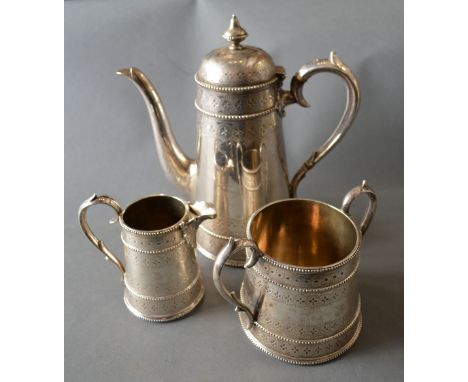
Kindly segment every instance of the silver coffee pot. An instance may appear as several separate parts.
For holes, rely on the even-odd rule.
[[[189,158],[179,147],[171,131],[170,125],[158,93],[146,75],[135,67],[123,69],[117,72],[133,81],[145,100],[150,116],[159,158],[166,175],[185,191],[192,200],[203,200],[214,203],[218,217],[204,222],[197,233],[197,246],[202,254],[213,260],[230,237],[240,238],[244,236],[248,219],[253,212],[264,205],[273,201],[296,196],[297,187],[307,172],[327,154],[344,135],[356,116],[360,101],[359,82],[349,68],[332,51],[328,59],[318,59],[301,67],[291,80],[290,90],[282,89],[285,72],[283,67],[275,65],[269,54],[259,48],[241,44],[249,34],[240,26],[237,16],[232,16],[229,27],[222,36],[229,42],[227,46],[213,50],[203,60],[195,78],[198,87],[195,105],[197,112],[197,153],[195,159]],[[296,103],[304,107],[309,106],[302,93],[303,86],[311,76],[322,72],[330,72],[338,75],[345,81],[347,93],[346,106],[340,121],[330,137],[303,164],[290,181],[287,169],[282,127],[282,120],[286,106]],[[245,254],[239,253],[228,261],[227,265],[244,266]]]

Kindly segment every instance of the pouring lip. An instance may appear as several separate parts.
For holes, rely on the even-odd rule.
[[[187,219],[190,209],[187,201],[178,197],[161,193],[159,194],[153,194],[147,195],[143,197],[133,201],[124,208],[119,216],[119,223],[122,228],[131,233],[146,236],[155,236],[164,234],[169,233],[175,231],[180,228]],[[124,218],[125,213],[129,208],[137,203],[149,198],[153,198],[156,197],[164,197],[172,199],[177,201],[183,204],[184,208],[184,213],[178,221],[171,225],[167,227],[160,229],[149,230],[137,229],[130,226],[125,223]]]
[[[362,235],[356,224],[351,217],[340,209],[328,203],[316,200],[305,198],[286,198],[268,203],[254,212],[250,217],[247,223],[246,230],[247,238],[257,245],[258,250],[261,254],[260,258],[271,264],[280,268],[294,272],[305,273],[319,273],[334,270],[341,267],[351,261],[359,252],[362,241]],[[294,265],[276,260],[266,252],[259,249],[256,241],[253,237],[251,231],[251,225],[256,216],[269,207],[273,205],[283,203],[294,202],[299,201],[318,204],[339,212],[342,216],[350,222],[356,233],[356,241],[352,250],[344,257],[340,260],[336,262],[322,266],[304,266]]]

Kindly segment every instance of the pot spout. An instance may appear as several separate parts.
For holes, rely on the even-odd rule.
[[[141,93],[143,97],[149,113],[156,147],[159,159],[162,167],[167,177],[187,193],[192,195],[194,190],[197,167],[195,160],[188,157],[180,148],[173,135],[161,100],[154,86],[146,75],[136,67],[120,69],[116,74],[124,76],[131,80]]]

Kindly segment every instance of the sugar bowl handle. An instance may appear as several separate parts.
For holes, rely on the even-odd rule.
[[[293,177],[290,183],[289,188],[290,197],[295,197],[297,193],[297,187],[308,171],[314,167],[340,140],[345,134],[356,117],[359,108],[360,100],[360,90],[358,80],[350,69],[341,60],[333,50],[330,54],[329,59],[318,59],[301,67],[291,80],[291,89],[282,93],[281,99],[282,107],[286,106],[293,103],[297,103],[305,108],[310,106],[303,95],[303,87],[309,78],[318,73],[327,72],[338,75],[345,81],[347,98],[345,109],[337,126],[330,137],[306,160]]]
[[[356,198],[362,194],[367,195],[369,199],[369,203],[363,218],[360,224],[360,229],[362,236],[366,232],[375,214],[377,206],[377,199],[375,191],[367,185],[365,180],[363,180],[362,184],[351,189],[345,196],[343,200],[341,209],[345,213],[349,215],[349,210],[352,203]]]
[[[90,228],[88,223],[86,214],[89,207],[98,204],[105,204],[113,208],[117,214],[117,218],[115,220],[111,220],[111,223],[115,222],[122,213],[122,209],[118,203],[112,198],[108,196],[104,195],[99,195],[93,194],[90,198],[83,202],[79,209],[78,215],[80,224],[83,231],[86,236],[104,255],[106,259],[112,261],[118,268],[123,275],[125,274],[125,270],[124,266],[117,256],[113,254],[101,240],[96,237]]]
[[[242,249],[247,249],[249,254],[244,268],[249,268],[255,265],[260,256],[258,249],[253,242],[246,240],[237,240],[230,238],[227,244],[220,251],[216,258],[213,269],[213,280],[216,288],[223,298],[231,304],[235,306],[235,312],[244,312],[248,319],[248,325],[247,330],[252,328],[254,321],[254,315],[250,308],[241,302],[234,291],[228,291],[221,278],[221,272],[226,262],[231,255]]]

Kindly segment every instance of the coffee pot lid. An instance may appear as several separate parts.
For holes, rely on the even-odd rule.
[[[242,45],[241,42],[247,38],[248,34],[240,25],[237,17],[233,15],[230,21],[229,28],[224,32],[223,37],[229,42],[229,46],[216,49],[205,56],[197,73],[195,79],[199,85],[207,87],[241,87],[262,84],[276,79],[276,68],[270,55],[261,49],[253,46]]]

